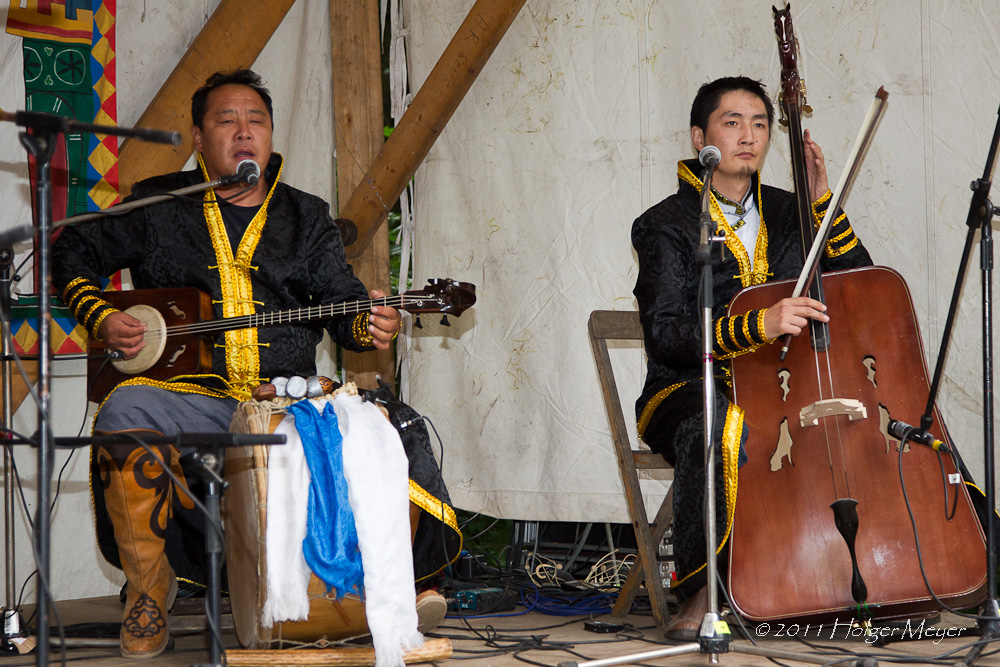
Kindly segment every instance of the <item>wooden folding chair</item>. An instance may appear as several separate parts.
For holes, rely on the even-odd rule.
[[[648,519],[639,484],[638,470],[668,470],[672,480],[672,467],[659,455],[647,449],[633,448],[628,433],[608,348],[608,340],[643,341],[643,333],[637,312],[596,310],[591,313],[588,328],[619,469],[624,488],[626,501],[638,548],[638,557],[622,588],[612,611],[612,616],[623,616],[628,612],[641,585],[645,582],[655,621],[661,627],[665,627],[669,618],[665,591],[662,585],[657,556],[658,546],[672,519],[672,486],[661,504],[652,525]]]

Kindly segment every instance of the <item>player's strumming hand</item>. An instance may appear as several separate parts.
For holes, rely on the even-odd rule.
[[[101,324],[98,331],[99,336],[110,349],[122,352],[125,359],[130,359],[136,356],[145,345],[144,336],[148,326],[136,318],[124,312],[119,311],[108,315]]]
[[[809,319],[825,322],[829,322],[829,317],[824,312],[827,308],[823,303],[808,297],[796,297],[783,299],[767,309],[764,315],[764,332],[768,339],[773,340],[788,334],[798,336],[806,326]]]

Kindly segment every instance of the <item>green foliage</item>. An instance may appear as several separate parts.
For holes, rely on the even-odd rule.
[[[408,274],[404,285],[400,285],[399,276],[402,259],[402,250],[401,243],[402,229],[401,216],[398,203],[389,214],[387,222],[390,247],[390,275],[392,294],[398,294],[407,290],[412,286],[412,257],[408,267]]]
[[[458,522],[461,527],[463,536],[463,548],[473,554],[487,554],[486,561],[491,565],[501,568],[505,567],[508,559],[511,534],[513,524],[513,520],[499,520],[485,515],[472,513],[458,509],[456,511]]]

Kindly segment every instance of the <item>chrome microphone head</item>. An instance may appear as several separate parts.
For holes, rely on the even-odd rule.
[[[245,159],[240,162],[237,167],[237,174],[239,181],[249,186],[253,186],[258,183],[260,176],[260,167],[253,159]]]
[[[699,162],[706,167],[718,165],[721,160],[721,151],[716,147],[712,145],[704,146],[699,153]]]

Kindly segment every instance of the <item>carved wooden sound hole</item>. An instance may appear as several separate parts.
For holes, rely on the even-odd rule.
[[[787,458],[788,465],[793,465],[791,456],[792,440],[789,431],[787,418],[784,418],[779,427],[779,434],[777,446],[770,460],[770,470],[773,472],[780,470],[783,466],[782,459]]]
[[[863,360],[863,364],[867,370],[867,378],[876,389],[877,387],[877,383],[875,379],[875,358],[871,356],[866,356]]]

